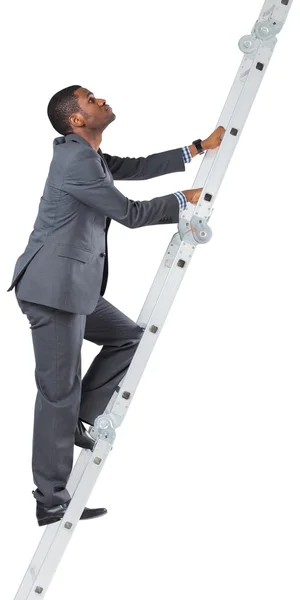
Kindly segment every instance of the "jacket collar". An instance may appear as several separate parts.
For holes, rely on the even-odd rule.
[[[70,133],[65,136],[61,136],[54,139],[53,143],[53,147],[54,147],[60,144],[72,142],[76,142],[89,147],[91,148],[91,146],[88,141],[78,134],[72,133]],[[97,152],[102,154],[100,147]]]

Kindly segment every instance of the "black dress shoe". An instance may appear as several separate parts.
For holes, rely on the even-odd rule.
[[[56,522],[62,519],[67,509],[69,502],[58,505],[52,507],[48,507],[41,503],[37,501],[36,516],[38,521],[38,525],[41,526],[48,525]],[[96,518],[104,515],[108,512],[106,508],[99,508],[93,509],[85,508],[80,518],[81,520],[88,519]]]
[[[81,420],[79,418],[75,432],[75,445],[80,447],[83,448],[93,450],[93,449],[95,442],[89,435],[83,424]]]

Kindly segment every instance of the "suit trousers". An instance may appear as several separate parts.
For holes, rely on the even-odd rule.
[[[100,295],[95,311],[88,315],[76,314],[22,300],[17,299],[20,308],[29,320],[35,357],[35,379],[37,391],[34,413],[32,453],[32,469],[34,482],[37,488],[34,492],[35,499],[49,507],[71,500],[66,485],[73,466],[74,438],[78,417],[92,426],[96,417],[103,413],[114,391],[128,369],[142,336],[144,329],[125,315]],[[82,379],[81,374],[81,351],[83,338],[103,347],[96,356]]]

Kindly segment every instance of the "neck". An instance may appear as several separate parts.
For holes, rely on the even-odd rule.
[[[83,131],[81,127],[80,131],[73,131],[73,133],[75,133],[79,135],[85,139],[91,146],[94,150],[98,151],[98,149],[102,141],[102,132],[94,132],[96,133]]]

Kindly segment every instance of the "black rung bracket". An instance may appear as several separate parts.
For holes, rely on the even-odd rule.
[[[264,66],[264,64],[260,62],[259,61],[256,65],[256,69],[260,70],[261,71],[263,70]]]
[[[204,200],[210,202],[212,199],[212,195],[208,193],[206,193],[204,197]]]
[[[123,391],[122,397],[126,399],[129,399],[130,395],[130,393],[126,391],[124,393]]]
[[[150,330],[152,333],[156,333],[158,329],[158,327],[154,325],[153,324],[150,328]]]
[[[238,129],[234,128],[232,128],[230,132],[231,135],[236,136],[237,136],[238,132]]]
[[[182,268],[184,267],[185,263],[185,261],[181,259],[179,259],[177,263],[177,267],[178,266]]]
[[[288,5],[289,1],[290,0],[281,0],[281,3],[284,5]]]

